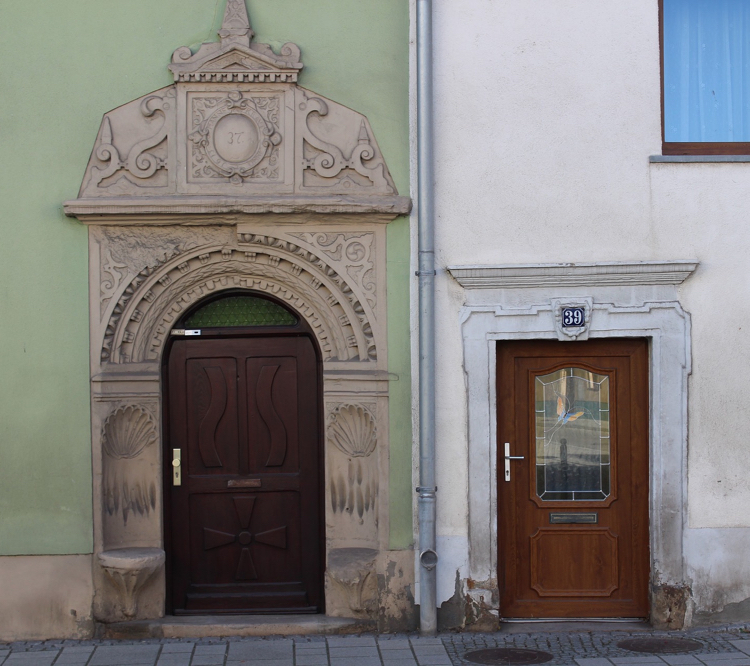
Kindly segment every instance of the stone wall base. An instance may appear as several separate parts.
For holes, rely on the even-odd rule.
[[[86,639],[93,637],[94,625],[92,614],[93,587],[91,555],[0,556],[0,641],[56,639]]]

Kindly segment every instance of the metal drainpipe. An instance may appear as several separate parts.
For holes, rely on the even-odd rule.
[[[417,0],[417,79],[418,193],[419,326],[419,401],[420,461],[418,495],[418,509],[420,564],[420,632],[424,635],[436,634],[437,629],[436,568],[438,557],[436,551],[435,423],[435,389],[434,270],[433,187],[434,183],[433,164],[432,53],[432,0]]]

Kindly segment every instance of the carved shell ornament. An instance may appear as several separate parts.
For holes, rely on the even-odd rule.
[[[373,452],[377,443],[377,431],[375,417],[364,406],[346,404],[336,408],[332,414],[328,428],[328,435],[330,439],[339,450],[350,457],[367,457]]]
[[[138,406],[129,405],[117,409],[108,416],[104,424],[102,434],[102,441],[105,452],[113,459],[134,459],[148,446],[154,443],[157,438],[156,426],[152,417],[146,410]]]

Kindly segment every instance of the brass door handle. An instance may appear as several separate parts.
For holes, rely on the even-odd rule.
[[[181,449],[177,448],[173,450],[173,458],[172,462],[173,472],[173,486],[181,486],[182,479],[181,468]]]

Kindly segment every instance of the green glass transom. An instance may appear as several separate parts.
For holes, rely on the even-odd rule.
[[[297,324],[297,318],[283,307],[269,300],[253,296],[239,295],[233,295],[216,300],[209,303],[192,314],[185,322],[185,327],[191,329],[250,326],[285,326]]]

